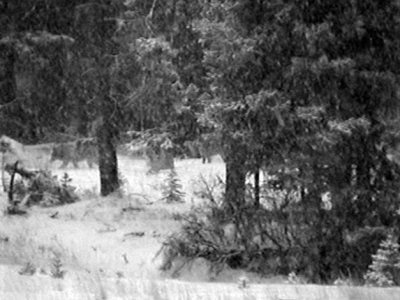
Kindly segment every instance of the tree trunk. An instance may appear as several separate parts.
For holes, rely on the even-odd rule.
[[[254,203],[256,207],[259,207],[260,203],[260,169],[258,168],[256,168],[254,175]]]
[[[115,149],[113,142],[114,140],[114,136],[112,126],[108,126],[107,122],[102,121],[97,131],[99,162],[100,181],[101,187],[101,195],[106,196],[116,191],[119,187],[118,170],[117,157]]]
[[[96,80],[98,80],[99,88],[96,95],[98,100],[98,113],[96,133],[98,145],[99,166],[101,190],[101,195],[106,196],[116,191],[119,187],[117,158],[114,143],[118,133],[115,114],[116,105],[112,100],[110,96],[111,86],[111,76],[110,71],[114,62],[114,57],[117,46],[113,38],[116,27],[116,7],[114,7],[112,1],[97,1],[79,5],[76,10],[75,25],[77,28],[77,42],[81,47],[80,51],[83,55],[94,59],[96,65],[93,67],[98,71]]]
[[[113,104],[109,96],[110,90],[109,82],[110,82],[109,74],[105,66],[101,66],[103,72],[100,72],[100,83],[101,85],[99,99],[100,97],[99,110],[99,122],[96,134],[97,134],[98,148],[101,191],[101,196],[106,196],[116,191],[119,187],[118,170],[117,157],[114,142],[116,140],[117,134],[116,120],[111,116],[114,109]]]
[[[246,177],[247,170],[245,166],[246,160],[246,149],[238,143],[234,142],[230,143],[228,151],[225,151],[226,161],[226,176],[225,199],[225,203],[232,214],[233,213],[237,212],[243,205],[245,201]]]

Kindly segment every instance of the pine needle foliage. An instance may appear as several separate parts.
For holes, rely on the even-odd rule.
[[[182,191],[182,186],[176,172],[174,168],[172,168],[165,180],[162,193],[162,200],[168,203],[179,202],[183,202],[184,200],[184,195],[185,195]]]
[[[51,276],[54,278],[63,279],[65,275],[66,271],[64,270],[60,255],[61,254],[54,254],[54,256],[51,263]]]
[[[399,250],[400,246],[397,241],[397,240],[393,234],[389,234],[386,240],[382,241],[378,250],[376,254],[372,255],[373,261],[369,268],[369,269],[365,276],[365,279],[369,284],[384,287],[398,285],[400,284],[400,254]]]

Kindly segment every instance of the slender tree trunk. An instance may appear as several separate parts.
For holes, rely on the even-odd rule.
[[[254,175],[254,196],[255,206],[258,207],[259,207],[260,203],[260,169],[258,168],[256,168]]]

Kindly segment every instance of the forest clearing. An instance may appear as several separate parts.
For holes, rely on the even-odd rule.
[[[154,175],[146,175],[145,161],[119,156],[122,176],[127,180],[124,196],[112,196],[102,199],[97,196],[99,188],[98,170],[86,167],[82,162],[80,168],[54,169],[53,173],[61,177],[65,171],[72,180],[71,184],[78,187],[82,200],[73,204],[47,208],[31,207],[26,216],[2,216],[0,220],[0,299],[41,299],[211,299],[325,299],[329,300],[356,299],[395,299],[400,293],[399,288],[385,288],[351,287],[346,285],[322,286],[290,282],[288,277],[278,276],[264,278],[256,274],[227,268],[216,276],[210,273],[207,262],[200,258],[174,278],[170,273],[160,270],[162,255],[156,256],[166,236],[180,229],[180,214],[187,213],[192,205],[201,205],[205,200],[196,196],[202,178],[209,181],[215,176],[224,176],[223,163],[219,157],[214,157],[212,164],[202,164],[199,159],[177,160],[176,170],[185,194],[185,203],[166,203],[161,200],[162,185],[168,172],[164,171]],[[60,269],[66,272],[64,278],[56,278],[52,270],[55,258],[60,260]],[[2,211],[6,210],[7,198],[4,192],[1,197]],[[240,287],[240,279],[244,276],[249,280],[246,287]],[[27,266],[34,268],[34,273],[29,273]]]
[[[0,150],[2,181],[0,231],[0,293],[0,298],[57,299],[138,299],[318,299],[399,299],[400,268],[400,0],[284,0],[28,0],[22,1],[0,0]]]

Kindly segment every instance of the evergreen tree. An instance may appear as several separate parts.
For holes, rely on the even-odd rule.
[[[0,130],[4,133],[30,143],[41,141],[54,131],[61,131],[69,122],[59,110],[66,104],[68,87],[65,83],[65,71],[68,64],[68,56],[73,42],[72,33],[73,14],[74,6],[80,1],[58,1],[57,3],[45,0],[29,1],[1,1],[0,6],[0,57],[0,70],[0,84],[1,88],[0,101],[2,105],[0,126]]]
[[[174,168],[169,172],[169,173],[166,179],[165,178],[165,182],[162,193],[162,200],[168,203],[177,202],[184,202],[184,196],[185,194],[181,191],[182,187],[182,186],[176,172]]]
[[[127,1],[127,10],[124,17],[125,29],[121,31],[120,38],[130,46],[120,55],[123,69],[135,71],[122,75],[128,87],[128,93],[126,97],[125,118],[130,130],[142,130],[158,128],[168,131],[174,135],[174,142],[181,143],[186,139],[193,139],[198,132],[198,125],[195,114],[201,110],[201,105],[197,98],[190,90],[205,86],[204,75],[205,70],[202,63],[203,52],[199,40],[199,33],[194,30],[193,20],[199,17],[201,9],[198,1],[167,0],[163,1],[146,0],[144,1]]]
[[[368,283],[380,286],[389,286],[398,285],[400,282],[400,256],[399,249],[400,247],[394,235],[390,234],[386,240],[382,241],[376,254],[372,256],[373,260],[365,277],[365,278]]]
[[[291,235],[302,237],[294,244],[307,249],[298,268],[309,273],[313,280],[326,280],[347,272],[361,274],[365,272],[371,255],[377,249],[381,236],[374,236],[368,228],[383,226],[391,228],[399,221],[395,211],[399,204],[399,168],[386,157],[387,141],[394,138],[398,119],[400,68],[400,22],[398,16],[400,12],[398,1],[276,1],[233,0],[205,2],[201,20],[196,23],[204,45],[204,62],[210,87],[208,103],[204,119],[221,134],[226,158],[226,181],[225,204],[239,216],[248,201],[245,196],[246,176],[263,166],[282,183],[278,189],[298,192],[298,201],[289,202],[283,217],[291,209],[291,217],[280,219],[281,224],[293,222],[294,228],[301,227],[301,232],[294,230]],[[332,208],[327,211],[321,203],[323,193],[330,193]],[[351,243],[345,239],[346,231],[359,238],[359,243]],[[283,243],[278,246],[286,249],[292,247]]]
[[[92,96],[91,100],[95,99],[95,112],[91,119],[82,121],[94,123],[99,146],[99,165],[102,196],[106,195],[118,189],[117,163],[114,143],[117,135],[118,110],[112,97],[112,72],[118,48],[113,38],[117,27],[117,18],[122,4],[121,0],[89,2],[84,0],[70,1],[40,1],[1,2],[0,23],[6,25],[0,29],[1,38],[0,47],[7,49],[0,62],[7,69],[0,77],[0,83],[4,83],[5,93],[0,102],[7,105],[2,107],[0,127],[4,132],[18,138],[23,141],[37,142],[57,131],[67,131],[83,114],[76,116],[68,110],[72,107],[81,112],[84,105],[89,101],[88,96]],[[91,73],[83,78],[90,90],[84,89],[85,85],[76,84],[67,76],[74,73],[68,69],[80,63],[86,68],[83,73]],[[78,98],[81,102],[65,103],[72,98],[71,94],[82,94],[86,96]],[[22,64],[24,58],[28,64]],[[75,74],[79,78],[83,74]],[[88,130],[82,130],[87,134]]]

